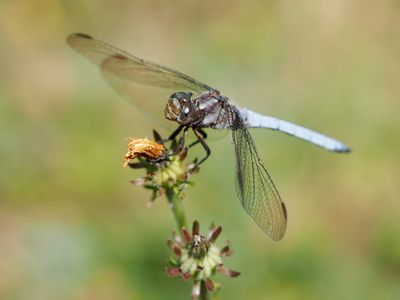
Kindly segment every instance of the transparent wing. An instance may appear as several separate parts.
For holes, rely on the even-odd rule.
[[[138,108],[158,120],[164,120],[164,109],[171,94],[178,91],[191,92],[195,95],[211,89],[208,85],[202,83],[182,73],[160,65],[146,61],[101,41],[95,39],[88,35],[80,33],[76,33],[71,35],[66,39],[69,45],[101,68],[104,77],[114,90],[131,102]]]
[[[236,189],[242,205],[246,211],[263,231],[274,240],[280,240],[283,236],[286,230],[287,216],[285,206],[267,171],[263,165],[258,155],[252,139],[247,129],[243,126],[243,122],[238,115],[230,119],[236,122],[232,127],[232,136],[236,158]]]

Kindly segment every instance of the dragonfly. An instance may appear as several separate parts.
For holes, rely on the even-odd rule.
[[[172,134],[170,138],[174,138],[183,131],[183,136],[191,129],[197,138],[196,142],[200,143],[205,150],[206,155],[199,163],[205,162],[211,152],[206,142],[207,134],[204,129],[228,129],[231,133],[236,163],[235,182],[236,192],[244,209],[267,235],[274,240],[280,240],[284,236],[287,225],[287,213],[285,205],[267,170],[261,160],[248,129],[253,128],[265,128],[275,130],[295,137],[334,152],[349,152],[350,148],[342,142],[317,132],[290,122],[270,116],[263,115],[249,109],[239,107],[216,89],[174,69],[144,60],[83,33],[75,33],[68,36],[67,42],[70,46],[92,62],[100,67],[103,76],[115,91],[129,100],[140,110],[156,118],[175,122],[178,127]]]

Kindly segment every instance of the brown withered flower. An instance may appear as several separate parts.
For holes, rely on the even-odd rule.
[[[179,276],[184,280],[194,279],[194,285],[192,289],[192,299],[198,299],[200,295],[202,287],[210,291],[217,291],[221,285],[211,279],[216,273],[220,273],[232,278],[240,275],[240,273],[226,268],[223,263],[223,259],[232,255],[232,251],[228,243],[221,249],[214,243],[222,232],[222,226],[214,227],[213,225],[206,236],[200,234],[200,227],[198,222],[194,221],[191,235],[186,228],[182,228],[182,237],[173,232],[173,239],[168,239],[167,244],[174,254],[169,261],[169,265],[166,269],[167,275],[174,277]]]
[[[149,160],[159,160],[164,158],[166,154],[164,145],[148,139],[149,138],[128,138],[129,143],[128,144],[128,150],[124,158],[124,166],[127,166],[133,160],[138,157],[142,157]]]
[[[174,141],[171,141],[170,150],[165,147],[159,134],[155,131],[153,132],[155,141],[146,138],[142,139],[129,139],[128,150],[124,158],[124,166],[129,166],[135,169],[146,169],[146,175],[131,181],[135,185],[142,186],[153,191],[151,199],[153,202],[158,196],[163,195],[168,191],[172,191],[178,195],[188,184],[192,184],[188,180],[191,174],[199,169],[195,161],[188,163],[183,162],[187,156],[187,148],[177,150],[179,145]]]

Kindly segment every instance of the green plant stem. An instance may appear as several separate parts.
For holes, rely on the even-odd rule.
[[[209,297],[208,291],[205,285],[205,281],[203,280],[201,280],[200,285],[200,295],[199,299],[202,300],[207,300],[211,299]]]
[[[182,228],[185,227],[187,228],[186,217],[183,206],[182,200],[177,193],[173,188],[167,188],[166,191],[166,196],[173,213],[178,229],[178,232],[181,233]]]

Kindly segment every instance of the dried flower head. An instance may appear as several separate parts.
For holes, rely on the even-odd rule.
[[[187,147],[179,150],[176,141],[171,141],[171,149],[167,149],[162,142],[162,140],[158,133],[154,131],[154,138],[158,142],[147,139],[129,139],[128,150],[125,156],[124,166],[129,166],[135,169],[141,168],[146,169],[146,175],[132,181],[133,184],[142,186],[153,191],[151,199],[153,201],[159,196],[165,194],[167,190],[172,190],[178,195],[189,183],[190,174],[198,170],[196,161],[189,163],[183,163],[187,156]],[[134,159],[138,160],[135,163]]]
[[[135,138],[128,138],[129,141],[128,146],[128,150],[124,158],[124,166],[127,166],[133,160],[138,157],[142,157],[149,160],[159,160],[164,158],[166,154],[164,145],[148,139],[146,138],[142,139],[142,138],[133,139]]]
[[[197,299],[200,295],[202,283],[207,290],[212,291],[219,289],[220,285],[210,278],[218,272],[230,277],[237,277],[241,273],[226,268],[223,263],[223,259],[231,255],[232,251],[228,243],[221,249],[214,243],[222,232],[222,226],[212,227],[206,236],[199,234],[200,227],[198,222],[194,221],[191,235],[186,228],[182,229],[182,238],[175,233],[173,238],[167,241],[169,248],[173,251],[175,256],[170,258],[169,265],[166,269],[166,273],[170,276],[180,276],[185,281],[191,278],[195,281],[192,291],[192,298]]]

